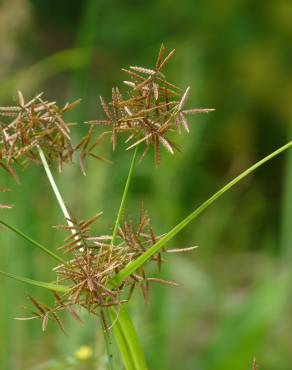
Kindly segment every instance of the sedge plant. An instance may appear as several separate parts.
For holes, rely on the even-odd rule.
[[[109,369],[116,369],[117,365],[112,359],[112,337],[120,353],[120,361],[126,370],[146,370],[147,366],[140,341],[127,310],[127,305],[135,288],[140,288],[145,299],[147,299],[150,285],[157,283],[172,286],[178,285],[173,281],[160,278],[159,273],[166,254],[192,251],[195,247],[168,249],[166,244],[219,198],[256,169],[292,146],[291,141],[268,155],[233,179],[163,235],[157,235],[154,231],[149,214],[143,205],[138,205],[139,213],[139,221],[135,223],[127,217],[125,210],[127,196],[138,159],[140,163],[149,152],[154,151],[154,165],[159,166],[162,148],[172,155],[180,149],[175,140],[176,133],[189,132],[188,116],[215,111],[207,108],[186,108],[190,87],[181,89],[166,78],[164,68],[173,56],[174,50],[167,54],[162,44],[154,68],[131,66],[127,69],[123,69],[127,76],[125,81],[126,91],[118,87],[113,88],[110,103],[100,96],[100,103],[104,116],[83,123],[87,128],[87,132],[78,144],[73,145],[72,132],[77,125],[65,121],[66,112],[76,107],[80,102],[79,99],[60,108],[56,103],[48,101],[40,94],[27,101],[19,91],[16,106],[0,107],[0,166],[19,183],[18,166],[25,168],[30,165],[42,165],[46,175],[64,218],[64,224],[53,226],[59,230],[63,230],[67,235],[62,245],[57,252],[33,239],[20,230],[1,219],[1,224],[56,261],[56,265],[53,270],[56,276],[54,282],[42,282],[0,270],[1,274],[30,285],[34,285],[50,291],[55,303],[50,307],[28,294],[30,316],[21,319],[39,319],[44,332],[50,322],[57,324],[61,330],[66,331],[59,314],[63,310],[80,322],[79,309],[85,309],[101,322],[107,350]],[[63,166],[74,161],[78,157],[82,173],[86,174],[86,162],[90,157],[105,163],[110,162],[98,152],[99,144],[109,138],[113,151],[121,142],[133,153],[117,213],[113,221],[114,227],[100,235],[94,235],[90,227],[103,215],[100,210],[88,220],[78,220],[68,209],[54,178],[52,167],[57,167],[60,172]],[[150,263],[157,265],[158,275],[149,277],[146,266]],[[10,205],[1,204],[1,208],[10,208]]]

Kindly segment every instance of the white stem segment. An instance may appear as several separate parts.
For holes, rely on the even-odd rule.
[[[72,234],[74,235],[76,234],[76,230],[74,229],[74,225],[70,220],[70,215],[66,207],[62,197],[57,186],[51,171],[49,165],[43,152],[41,148],[38,146],[39,155],[41,160],[47,176],[54,193],[61,209],[66,220],[68,225],[71,229]]]

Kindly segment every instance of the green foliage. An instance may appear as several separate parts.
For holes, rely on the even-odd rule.
[[[11,278],[27,284],[36,286],[42,288],[47,289],[53,291],[64,293],[68,292],[68,288],[66,286],[62,285],[50,284],[50,283],[38,281],[20,276],[6,272],[0,270],[0,274]]]
[[[0,219],[0,224],[1,224],[20,236],[34,246],[47,254],[59,262],[64,263],[66,263],[65,260],[60,257],[46,247],[31,238],[19,230],[5,222],[1,220]]]
[[[137,258],[133,261],[121,271],[117,275],[112,281],[112,287],[117,286],[121,284],[129,275],[135,271],[147,261],[153,255],[159,251],[166,243],[174,238],[178,232],[185,228],[188,224],[201,214],[204,210],[212,204],[231,188],[262,165],[279,154],[288,149],[292,146],[292,141],[291,141],[285,145],[261,160],[239,175],[222,188],[191,213],[171,230],[165,235],[142,255]]]
[[[124,306],[117,309],[110,309],[110,315],[113,326],[114,335],[122,357],[125,369],[130,370],[147,370],[147,366],[145,362],[143,351],[141,347],[139,339],[135,329],[129,316]]]

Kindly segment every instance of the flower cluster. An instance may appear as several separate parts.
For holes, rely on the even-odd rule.
[[[129,69],[123,69],[127,74],[130,80],[124,82],[128,88],[125,99],[119,88],[113,88],[111,101],[107,104],[101,96],[100,99],[101,105],[105,115],[104,119],[93,120],[86,122],[92,125],[103,126],[109,126],[112,131],[106,131],[105,134],[111,133],[111,138],[113,149],[115,149],[117,142],[117,135],[124,132],[129,133],[126,142],[128,145],[127,149],[131,149],[142,143],[145,143],[145,149],[142,155],[142,159],[153,145],[155,154],[155,163],[158,165],[160,161],[160,149],[162,145],[169,153],[173,154],[178,145],[169,138],[169,132],[176,130],[180,132],[182,126],[188,133],[189,131],[187,116],[192,114],[207,113],[215,109],[184,109],[186,104],[190,89],[189,87],[183,92],[180,88],[168,81],[162,71],[174,54],[174,50],[165,56],[165,49],[162,43],[154,69],[135,66],[130,66]]]
[[[75,318],[80,320],[75,308],[85,308],[91,313],[103,316],[103,308],[111,306],[118,306],[128,301],[132,294],[135,287],[139,285],[146,300],[148,296],[149,282],[155,282],[176,287],[175,282],[152,277],[148,277],[144,267],[140,267],[136,272],[132,274],[118,286],[113,289],[111,282],[119,271],[142,254],[160,239],[155,235],[147,212],[141,207],[140,219],[137,225],[132,221],[124,219],[121,223],[114,244],[112,235],[91,236],[90,227],[100,216],[101,212],[88,220],[77,222],[74,218],[70,220],[73,226],[59,225],[55,227],[71,233],[65,240],[65,244],[60,247],[63,251],[71,257],[67,263],[57,266],[54,270],[57,276],[56,283],[61,284],[66,283],[69,288],[68,293],[62,296],[53,293],[55,301],[54,307],[49,307],[39,302],[29,295],[29,299],[36,309],[30,311],[35,315],[28,319],[37,318],[41,319],[45,330],[49,320],[55,321],[64,331],[58,312],[65,309]],[[164,249],[150,258],[157,264],[159,271],[163,260],[162,253],[167,253]],[[183,252],[194,248],[178,249],[173,249],[168,252]]]
[[[17,163],[24,165],[32,161],[37,162],[39,161],[38,149],[41,148],[50,163],[56,162],[60,170],[64,162],[70,162],[74,151],[71,143],[70,130],[70,125],[63,120],[63,114],[77,105],[79,100],[72,103],[67,103],[64,107],[60,108],[55,102],[49,102],[41,98],[43,94],[39,94],[26,103],[21,92],[18,92],[17,106],[0,107],[0,116],[5,120],[0,122],[0,166],[7,171],[18,181],[18,177],[13,165]]]
[[[39,162],[39,148],[43,151],[49,163],[56,163],[60,171],[64,162],[71,162],[74,151],[79,151],[81,170],[85,173],[85,158],[90,156],[102,161],[110,162],[103,157],[95,153],[94,150],[106,135],[111,134],[111,140],[114,151],[117,144],[117,136],[121,133],[127,133],[127,150],[145,143],[145,148],[142,154],[141,159],[148,153],[150,147],[153,146],[155,155],[155,162],[158,166],[160,159],[160,147],[164,147],[171,155],[178,146],[170,137],[170,132],[177,130],[180,134],[182,126],[189,133],[187,116],[192,114],[207,113],[215,109],[184,109],[190,90],[189,86],[184,92],[177,86],[169,82],[162,71],[174,54],[174,50],[165,56],[165,49],[162,43],[154,69],[132,66],[124,70],[130,79],[123,83],[128,87],[128,91],[123,95],[119,88],[112,88],[112,100],[108,103],[100,96],[101,105],[105,115],[104,119],[86,121],[90,126],[88,131],[79,143],[74,147],[71,142],[70,127],[74,124],[65,122],[63,118],[64,113],[72,109],[79,103],[80,99],[72,103],[67,103],[61,108],[55,103],[43,99],[43,94],[38,94],[26,103],[21,92],[18,91],[17,106],[0,107],[0,156],[0,166],[18,181],[19,181],[14,164],[25,165],[33,161]],[[95,137],[93,129],[97,126],[107,126],[111,129]]]

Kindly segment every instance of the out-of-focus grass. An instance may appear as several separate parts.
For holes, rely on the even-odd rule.
[[[76,49],[65,50],[49,56],[32,66],[26,67],[20,71],[12,79],[11,77],[1,83],[0,98],[5,99],[14,95],[17,90],[23,91],[26,95],[31,94],[33,95],[40,85],[44,83],[47,79],[60,73],[78,69],[88,66],[90,58],[90,50],[85,48],[74,48]]]

